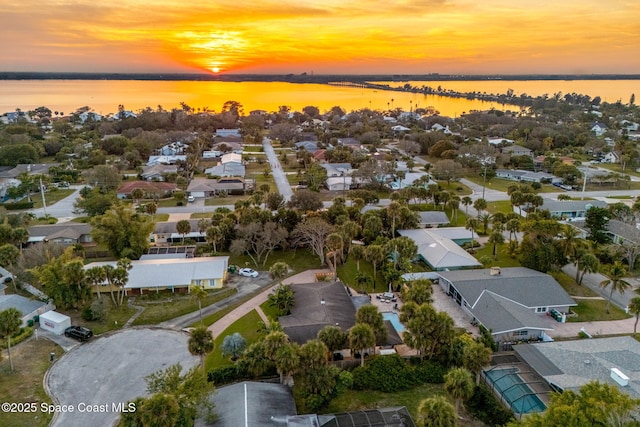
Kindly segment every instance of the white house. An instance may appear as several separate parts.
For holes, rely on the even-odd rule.
[[[329,191],[345,191],[350,190],[353,180],[352,176],[345,176],[341,177],[328,177],[325,184]]]
[[[612,151],[607,153],[606,153],[602,159],[602,162],[616,164],[620,162],[620,157],[616,152]]]
[[[160,258],[155,256],[144,259],[131,261],[131,268],[128,282],[125,286],[126,295],[141,295],[146,293],[163,291],[180,292],[188,292],[190,286],[202,286],[206,289],[222,288],[224,282],[226,281],[229,256],[186,258]],[[85,269],[100,266],[110,265],[114,267],[118,264],[114,261],[108,262],[96,262],[85,265]]]
[[[548,182],[553,184],[562,182],[562,178],[557,177],[551,174],[546,173],[542,172],[535,172],[523,170],[513,170],[497,169],[496,172],[496,177],[499,178],[513,181],[526,182],[535,182],[539,183],[544,182]]]
[[[600,122],[595,122],[592,126],[590,130],[598,137],[603,135],[608,129],[608,127],[604,124]]]

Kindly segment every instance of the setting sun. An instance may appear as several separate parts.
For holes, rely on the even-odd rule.
[[[218,72],[219,74],[220,70],[218,67],[213,67],[211,70],[212,72],[217,74]]]

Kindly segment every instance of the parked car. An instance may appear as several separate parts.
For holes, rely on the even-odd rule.
[[[195,197],[191,195],[189,195],[188,198],[188,202],[195,202]]]
[[[71,326],[66,329],[64,333],[66,337],[70,337],[82,342],[89,340],[93,336],[93,332],[89,329],[81,326]]]
[[[238,273],[239,275],[249,277],[254,277],[252,278],[258,277],[259,273],[256,271],[250,268],[243,268],[238,271]]]

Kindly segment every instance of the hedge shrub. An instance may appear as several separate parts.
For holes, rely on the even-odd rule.
[[[414,369],[403,359],[399,355],[377,356],[371,359],[365,366],[354,369],[353,374],[353,385],[355,389],[362,389],[377,390],[385,392],[394,392],[410,388],[416,384],[414,377]]]
[[[6,203],[1,205],[6,209],[9,210],[16,210],[29,209],[33,208],[34,204],[33,202],[23,201],[19,201],[21,202]]]
[[[11,337],[11,345],[12,347],[24,341],[30,337],[34,334],[34,329],[30,327],[22,327],[19,332]],[[0,341],[0,349],[7,349],[7,344],[6,339]]]
[[[473,395],[464,405],[473,416],[491,427],[503,426],[514,420],[513,413],[502,405],[491,391],[486,385],[482,384],[475,387]]]

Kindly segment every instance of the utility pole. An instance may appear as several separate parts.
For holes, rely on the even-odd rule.
[[[44,217],[46,218],[48,216],[47,214],[46,207],[46,203],[43,186],[42,179],[40,176],[39,182],[40,186],[40,190],[43,206]]]
[[[586,187],[587,179],[587,171],[585,171],[584,176],[583,182],[582,195],[581,200],[584,200]]]

